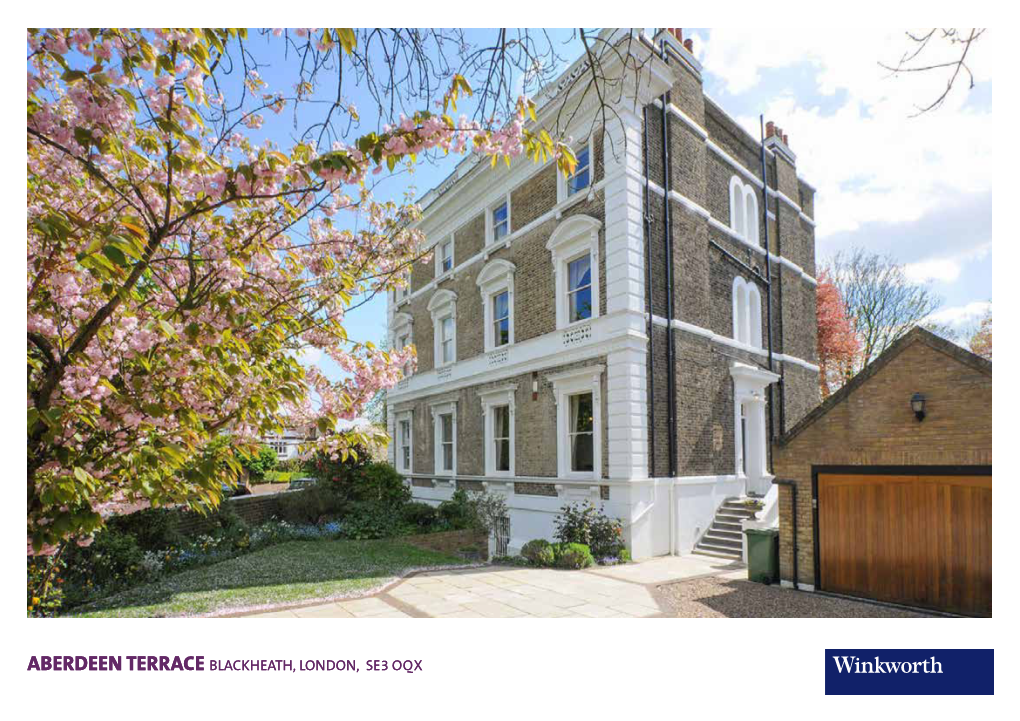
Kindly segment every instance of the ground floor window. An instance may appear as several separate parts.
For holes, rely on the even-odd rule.
[[[399,421],[398,439],[399,443],[399,456],[400,469],[406,471],[410,471],[411,467],[411,423],[410,418],[406,418]]]
[[[492,388],[480,393],[480,398],[484,415],[485,459],[485,475],[494,475],[513,476],[515,471],[514,453],[515,421],[514,415],[516,384],[508,384],[503,386]]]
[[[592,393],[584,393],[570,396],[570,417],[569,434],[571,457],[571,472],[591,472],[594,468],[594,426]]]
[[[493,435],[495,470],[506,472],[510,470],[510,420],[509,405],[493,407]]]
[[[452,472],[453,468],[454,449],[453,426],[453,418],[452,414],[442,414],[440,417],[441,441],[441,456],[442,462],[440,470]]]

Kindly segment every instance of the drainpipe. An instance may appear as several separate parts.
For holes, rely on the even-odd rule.
[[[794,589],[799,589],[798,572],[798,537],[797,514],[797,486],[795,482],[791,480],[779,479],[774,479],[773,484],[779,486],[785,486],[790,489],[792,496],[792,522],[791,526],[793,541],[792,553],[793,555],[793,585]]]
[[[655,479],[655,417],[654,370],[653,319],[651,260],[652,262],[651,237],[649,159],[648,136],[648,111],[646,105],[643,109],[643,140],[644,152],[643,161],[645,185],[644,209],[645,269],[647,324],[649,367],[648,377],[649,401],[649,476]]]
[[[767,283],[766,288],[768,352],[768,370],[774,373],[772,314],[772,291],[771,260],[768,215],[768,184],[763,115],[760,115],[760,153],[762,177],[762,214],[764,229],[766,272]],[[769,382],[768,389],[769,415],[768,419],[769,431],[768,457],[769,463],[769,471],[773,471],[771,446],[774,438],[774,403],[773,384]]]
[[[673,318],[674,290],[673,263],[674,265],[670,204],[670,189],[671,174],[669,142],[668,106],[670,102],[670,94],[668,91],[661,96],[662,148],[664,202],[664,219],[665,257],[667,321],[667,369],[669,464],[669,477],[673,480],[677,475],[677,416],[676,405],[674,329],[672,324]],[[665,41],[660,41],[660,56],[665,64],[669,64]]]

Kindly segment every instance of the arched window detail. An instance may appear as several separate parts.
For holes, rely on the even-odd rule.
[[[760,245],[760,234],[759,229],[760,221],[756,190],[754,185],[744,182],[739,176],[733,175],[730,181],[730,227],[735,235],[754,245]]]
[[[762,347],[761,295],[759,290],[753,282],[748,282],[740,277],[736,277],[733,283],[732,310],[733,324],[733,339],[739,343],[758,348]]]
[[[741,237],[745,237],[746,218],[744,185],[738,176],[734,175],[731,179],[730,184],[730,227]]]
[[[434,329],[434,367],[438,368],[456,362],[456,307],[457,295],[452,291],[445,289],[441,289],[434,294],[427,305],[427,309],[432,316]]]

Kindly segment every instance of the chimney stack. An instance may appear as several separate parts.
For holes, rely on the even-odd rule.
[[[784,144],[788,146],[789,146],[789,144],[788,135],[784,134],[782,139]]]
[[[773,121],[768,121],[766,124],[766,138],[772,138],[775,134],[775,125]]]
[[[668,28],[667,30],[677,39],[679,43],[684,44],[683,35],[683,28]]]
[[[684,47],[689,53],[693,55],[693,39],[689,38],[683,41]]]

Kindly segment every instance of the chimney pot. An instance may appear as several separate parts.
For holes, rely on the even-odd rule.
[[[783,143],[788,146],[789,146],[789,144],[788,135],[784,134],[783,137]]]
[[[769,138],[775,136],[775,125],[773,121],[768,121],[766,124],[766,137]]]
[[[693,54],[693,39],[689,38],[685,40],[684,39],[683,44],[685,48],[689,53]]]

